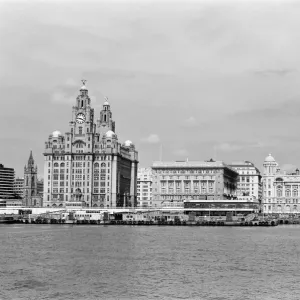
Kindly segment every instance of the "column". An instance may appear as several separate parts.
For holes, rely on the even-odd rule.
[[[136,205],[136,200],[135,202],[136,194],[136,164],[133,160],[133,162],[131,162],[131,173],[130,190],[130,202],[132,207],[135,207]]]
[[[111,166],[111,192],[110,207],[116,207],[117,186],[117,157],[116,155],[112,155]]]

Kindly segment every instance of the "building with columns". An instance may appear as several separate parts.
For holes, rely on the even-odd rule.
[[[45,143],[44,160],[44,206],[53,207],[64,207],[67,202],[81,202],[83,206],[90,207],[110,208],[119,207],[135,207],[137,203],[137,190],[136,185],[138,162],[138,154],[133,143],[128,140],[121,144],[115,132],[115,123],[112,118],[112,112],[107,97],[97,119],[84,81],[72,110],[72,119],[69,123],[69,129],[64,135],[59,131],[54,131]]]
[[[300,214],[300,174],[299,169],[296,169],[295,172],[289,173],[280,170],[279,165],[270,153],[265,159],[263,166],[263,174],[262,178],[263,186],[263,201],[262,201],[264,213],[287,213]]]
[[[208,160],[210,161],[178,161],[168,162],[158,161],[153,163],[152,167],[153,171],[152,195],[152,202],[154,207],[169,206],[181,206],[185,200],[230,200],[237,199],[237,189],[238,173],[228,165],[220,161]]]

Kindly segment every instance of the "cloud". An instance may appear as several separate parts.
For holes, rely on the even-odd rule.
[[[72,87],[76,87],[80,86],[80,82],[79,82],[76,80],[72,78],[68,78],[65,83],[66,85]]]
[[[294,171],[297,167],[296,165],[292,164],[283,164],[281,167],[280,165],[281,169],[281,170],[291,172],[289,171]]]
[[[190,117],[183,122],[183,125],[186,127],[193,127],[197,126],[198,123],[195,117],[192,116]]]
[[[158,135],[156,134],[150,134],[149,136],[141,139],[142,142],[152,144],[156,144],[160,142],[160,139]]]
[[[189,152],[185,149],[178,149],[173,152],[176,156],[188,156],[189,154]]]
[[[263,144],[259,142],[257,143],[243,143],[229,142],[225,142],[216,146],[217,149],[226,152],[237,151],[249,148],[259,148],[263,147]]]
[[[76,95],[71,96],[66,94],[65,92],[61,91],[55,91],[52,95],[51,100],[52,102],[57,103],[66,104],[71,105],[69,104],[74,104],[76,100]]]
[[[291,73],[296,71],[295,69],[283,68],[281,69],[268,69],[259,71],[255,71],[255,74],[265,76],[273,76],[271,75],[280,76],[285,76]]]

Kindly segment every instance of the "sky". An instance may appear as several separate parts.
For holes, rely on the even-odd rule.
[[[0,1],[0,88],[1,92],[0,123],[0,163],[16,169],[16,176],[22,176],[31,149],[41,177],[43,173],[44,147],[49,135],[55,130],[68,131],[75,100],[81,86],[81,79],[85,79],[97,118],[106,95],[109,99],[119,141],[132,140],[139,153],[140,167],[148,167],[156,160],[206,160],[212,158],[228,163],[239,160],[251,160],[260,170],[266,156],[271,153],[283,169],[292,169],[300,165],[299,115],[300,111],[300,1],[200,1],[157,1],[115,1]]]

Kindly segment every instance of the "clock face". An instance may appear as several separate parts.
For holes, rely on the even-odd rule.
[[[76,118],[76,122],[80,124],[84,123],[85,121],[85,115],[82,113],[78,113],[80,114],[77,114]]]

